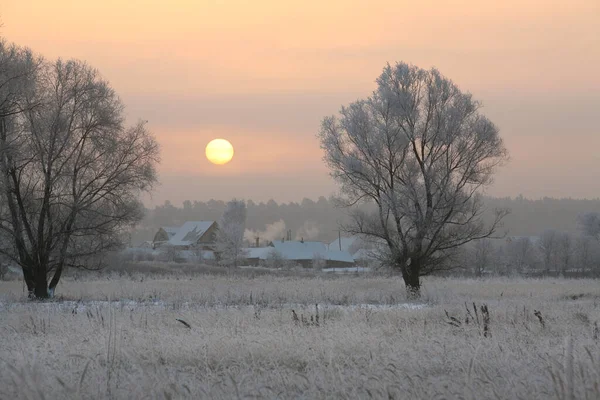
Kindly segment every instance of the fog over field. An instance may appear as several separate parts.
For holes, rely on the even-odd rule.
[[[274,201],[256,202],[250,198],[246,199],[248,212],[246,226],[251,231],[257,234],[266,234],[270,240],[277,238],[288,229],[292,230],[294,238],[303,237],[308,240],[333,241],[337,236],[340,222],[347,220],[349,211],[336,207],[331,198],[321,197],[317,199],[305,198],[291,203],[278,203]],[[489,218],[495,208],[507,208],[511,212],[503,219],[503,225],[499,230],[500,234],[519,236],[536,236],[549,229],[574,233],[579,233],[578,217],[589,212],[600,212],[600,199],[545,198],[534,200],[521,197],[513,198],[503,198],[485,197],[485,204]],[[147,210],[146,216],[133,233],[133,244],[137,245],[145,240],[151,240],[160,226],[180,225],[185,221],[201,219],[218,220],[225,209],[226,201],[219,200],[201,201],[188,201],[178,204],[170,201]]]

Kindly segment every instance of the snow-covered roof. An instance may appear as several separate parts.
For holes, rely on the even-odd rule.
[[[327,245],[321,242],[279,241],[273,241],[273,247],[249,248],[244,249],[247,259],[255,259],[266,260],[272,253],[276,253],[283,258],[292,261],[299,261],[312,260],[316,257],[320,257],[325,260],[353,263],[354,259],[350,253],[346,251],[341,251],[327,250]]]
[[[356,236],[351,236],[349,237],[342,237],[335,240],[329,244],[329,249],[333,251],[350,251],[350,247],[357,241],[358,237]],[[340,245],[341,242],[341,247]]]
[[[323,242],[279,241],[273,241],[272,243],[275,250],[288,260],[312,260],[317,255],[325,257],[327,251],[327,247]]]
[[[168,244],[175,246],[186,246],[194,244],[198,242],[198,241],[215,222],[213,221],[188,221],[183,224],[181,228],[179,228],[174,236],[170,238]]]
[[[169,238],[173,237],[178,231],[181,228],[179,227],[161,227],[161,229],[162,229],[167,233],[168,237]]]
[[[325,254],[325,260],[344,262],[352,263],[355,261],[354,260],[352,256],[348,251],[330,250]]]

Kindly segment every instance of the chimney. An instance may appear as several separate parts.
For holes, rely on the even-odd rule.
[[[258,249],[259,245],[259,237],[258,236],[255,238],[256,242],[256,246]]]

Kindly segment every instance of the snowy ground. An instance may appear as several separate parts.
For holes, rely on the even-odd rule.
[[[142,310],[150,312],[168,310],[221,310],[234,309],[253,312],[267,308],[276,309],[313,309],[314,305],[291,303],[259,305],[224,305],[214,304],[210,306],[187,302],[173,303],[159,300],[155,301],[137,301],[124,299],[126,300],[108,301],[97,300],[93,301],[68,301],[52,300],[40,302],[32,302],[27,300],[18,302],[0,302],[0,312],[17,312],[24,311],[47,312],[65,312],[78,313],[101,308],[110,307],[120,310],[138,311]],[[381,311],[401,309],[416,310],[428,307],[428,304],[415,302],[407,303],[394,304],[352,304],[348,305],[338,304],[316,304],[320,310],[336,310],[347,311],[366,310]]]
[[[0,399],[200,399],[262,398],[285,399],[307,398],[478,399],[600,399],[600,291],[597,280],[536,280],[491,279],[487,280],[426,279],[422,303],[410,303],[402,295],[400,279],[351,275],[292,278],[264,276],[254,278],[209,275],[164,279],[111,279],[61,282],[58,293],[64,301],[26,302],[20,282],[0,282]],[[490,320],[485,323],[481,306],[488,305]]]
[[[371,271],[371,268],[363,267],[349,267],[345,268],[328,268],[322,269],[323,272],[344,273],[356,273],[367,272]]]

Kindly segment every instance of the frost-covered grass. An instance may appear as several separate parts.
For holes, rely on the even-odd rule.
[[[600,399],[600,291],[598,280],[487,280],[429,279],[424,282],[424,306],[407,306],[399,278],[342,276],[329,279],[305,278],[205,276],[182,279],[120,279],[62,282],[58,289],[64,301],[47,304],[24,301],[19,282],[0,282],[0,398],[22,399],[87,398],[295,398],[449,398]],[[486,338],[480,305],[487,304],[491,315]],[[305,322],[295,321],[291,309]],[[449,324],[449,316],[461,323]],[[177,318],[192,325],[189,330]]]

